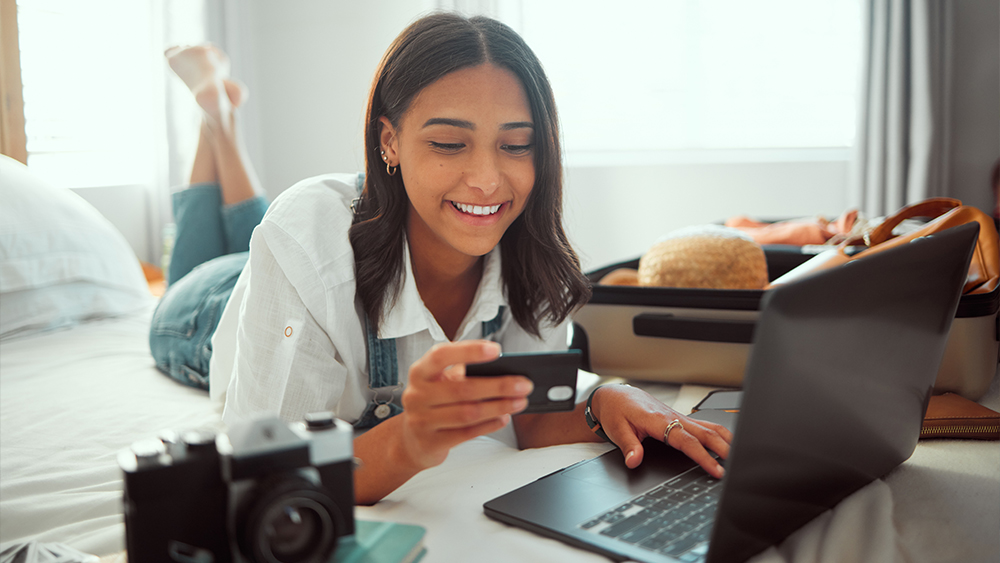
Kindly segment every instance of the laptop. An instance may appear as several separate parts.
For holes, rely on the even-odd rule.
[[[934,384],[978,234],[977,223],[953,228],[765,292],[745,375],[740,413],[700,411],[691,418],[712,416],[735,432],[723,481],[714,479],[679,452],[647,438],[643,463],[635,470],[628,470],[618,449],[563,469],[483,504],[487,516],[619,560],[651,562],[741,562],[773,545],[871,481],[880,478],[909,457],[916,446],[930,393]]]

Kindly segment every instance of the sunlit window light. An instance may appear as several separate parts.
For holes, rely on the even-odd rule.
[[[569,4],[555,0],[501,0],[499,12],[519,31],[541,60],[553,84],[564,133],[564,145],[569,155],[661,151],[697,151],[822,148],[847,148],[853,144],[861,57],[861,18],[859,2],[844,0],[649,0],[612,4],[595,0],[582,0]]]

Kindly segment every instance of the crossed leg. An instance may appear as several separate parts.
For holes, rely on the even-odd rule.
[[[229,78],[230,63],[226,54],[212,44],[169,48],[165,53],[169,66],[190,89],[203,114],[198,143],[190,180],[190,184],[207,183],[217,183],[220,187],[224,204],[234,204],[262,194],[260,183],[249,159],[239,129],[239,124],[236,110],[245,100],[248,94],[244,87]]]
[[[165,53],[169,65],[188,87],[202,111],[199,140],[188,188],[171,195],[177,231],[167,273],[169,284],[153,315],[150,331],[150,349],[158,369],[184,384],[207,389],[212,336],[234,286],[248,259],[249,242],[254,228],[260,222],[268,206],[241,140],[236,109],[245,101],[247,94],[243,87],[229,78],[229,60],[223,52],[211,45],[169,48]]]

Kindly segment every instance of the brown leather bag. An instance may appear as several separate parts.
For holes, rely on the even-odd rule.
[[[954,393],[946,393],[930,397],[920,435],[920,439],[937,438],[954,438],[988,440],[1000,440],[1000,413]]]
[[[836,248],[820,254],[772,282],[770,286],[786,283],[795,279],[908,243],[917,238],[934,234],[952,227],[977,221],[980,225],[978,242],[972,259],[963,293],[968,294],[991,293],[1000,283],[1000,239],[992,218],[975,207],[963,206],[959,200],[951,198],[931,198],[926,200],[906,206],[858,239],[846,241]],[[893,229],[905,219],[927,217],[932,218],[925,226],[909,234],[898,236],[892,234]],[[846,253],[847,247],[865,245],[866,249],[851,256]]]

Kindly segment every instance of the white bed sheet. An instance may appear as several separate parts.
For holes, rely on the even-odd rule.
[[[0,543],[31,540],[62,542],[90,553],[105,554],[123,549],[123,529],[121,513],[121,476],[115,459],[118,452],[139,438],[150,437],[167,428],[187,428],[213,424],[217,420],[205,392],[179,385],[156,370],[147,344],[151,309],[127,317],[88,322],[66,330],[58,330],[31,337],[0,341]]]
[[[154,369],[146,341],[150,311],[131,317],[87,323],[68,330],[0,342],[0,545],[32,539],[61,542],[100,556],[122,551],[121,479],[114,455],[135,440],[156,435],[160,430],[219,425],[206,394],[175,383]],[[913,457],[882,480],[873,483],[799,531],[780,546],[757,557],[758,561],[801,563],[826,561],[993,562],[1000,560],[1000,442],[941,440],[921,442]],[[358,507],[357,518],[421,524],[426,527],[427,563],[467,561],[607,561],[602,557],[488,519],[481,508],[485,501],[565,466],[607,451],[607,444],[580,444],[520,451],[501,440],[485,436],[456,447],[442,465],[419,474],[374,507]],[[680,410],[689,409],[709,388],[651,385],[646,388]],[[1000,392],[996,378],[982,403],[1000,411]]]

